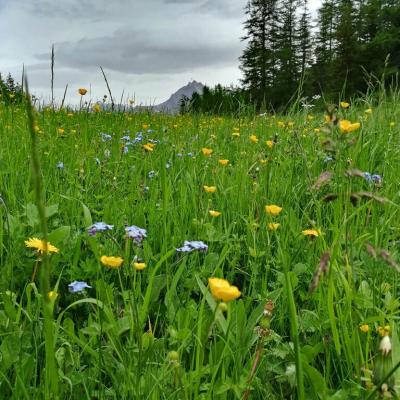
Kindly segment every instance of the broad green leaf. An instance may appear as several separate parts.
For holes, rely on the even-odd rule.
[[[71,230],[70,226],[62,226],[58,228],[49,233],[48,237],[48,241],[53,244],[55,245],[59,245],[63,243],[67,240],[70,235]]]

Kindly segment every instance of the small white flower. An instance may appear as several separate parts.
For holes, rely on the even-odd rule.
[[[379,346],[379,351],[381,351],[384,356],[387,356],[390,352],[392,348],[390,337],[387,335],[382,338],[382,339]]]

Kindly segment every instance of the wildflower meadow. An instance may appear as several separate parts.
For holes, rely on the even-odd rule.
[[[308,399],[361,399],[398,398],[400,379],[399,299],[400,189],[400,99],[397,93],[383,92],[326,105],[321,98],[313,100],[314,108],[295,104],[287,114],[245,112],[223,117],[200,114],[167,115],[150,111],[132,112],[80,105],[80,109],[32,106],[29,97],[19,104],[0,103],[0,399]],[[76,96],[85,96],[88,90],[76,88]]]

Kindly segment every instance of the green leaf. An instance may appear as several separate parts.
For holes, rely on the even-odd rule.
[[[88,227],[92,225],[93,224],[92,219],[91,213],[88,207],[83,203],[82,202],[83,212],[83,218],[85,227]]]
[[[249,248],[249,253],[251,257],[255,258],[259,258],[263,257],[266,253],[265,251],[258,251],[257,249],[250,247]]]
[[[71,230],[70,226],[62,226],[58,228],[49,233],[48,237],[48,241],[53,244],[58,245],[63,243],[67,240],[70,235]]]
[[[34,227],[39,224],[39,215],[38,210],[35,204],[31,203],[28,203],[25,208],[25,215],[27,218],[28,225],[33,228]]]
[[[393,365],[396,365],[400,360],[400,340],[397,327],[396,328],[396,324],[394,324],[392,332],[392,359]],[[395,381],[397,385],[400,383],[400,368],[398,368],[394,374],[395,378]]]
[[[316,393],[323,398],[326,394],[326,386],[324,378],[319,371],[315,368],[305,363],[304,366],[304,370],[309,379],[310,382]]]
[[[55,205],[52,205],[45,207],[45,214],[46,218],[50,218],[56,214],[58,213],[58,204],[53,204]]]
[[[152,273],[151,273],[144,298],[144,300],[139,312],[139,327],[142,327],[147,318],[149,306],[152,298],[153,288],[157,272],[164,262],[170,258],[176,252],[175,248],[167,252],[157,263],[153,269]]]

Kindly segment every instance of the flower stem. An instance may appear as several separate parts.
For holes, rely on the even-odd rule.
[[[45,205],[42,186],[42,178],[38,150],[37,135],[35,131],[35,124],[32,105],[31,103],[27,79],[25,75],[26,101],[26,108],[31,141],[31,162],[36,204],[38,211],[43,240],[45,244],[41,268],[39,270],[40,286],[42,306],[42,314],[44,318],[45,357],[45,388],[44,399],[58,399],[58,375],[56,366],[55,353],[54,349],[55,345],[53,315],[53,311],[50,298],[47,296],[50,289],[50,266],[47,245],[47,224],[45,212]]]

